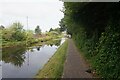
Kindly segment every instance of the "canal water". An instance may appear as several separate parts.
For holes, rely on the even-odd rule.
[[[35,77],[35,76],[40,69],[42,69],[42,68],[53,55],[58,48],[65,40],[63,37],[61,40],[56,40],[53,42],[52,40],[52,43],[41,45],[43,46],[35,46],[28,48],[24,47],[26,46],[21,46],[9,48],[3,49],[2,54],[2,78],[31,78]]]

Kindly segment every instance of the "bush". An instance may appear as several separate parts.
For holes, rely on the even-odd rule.
[[[98,45],[96,48],[95,53],[96,51],[96,56],[95,56],[93,61],[94,63],[93,65],[95,69],[96,69],[99,74],[106,78],[120,78],[120,67],[119,69],[120,65],[120,53],[119,55],[120,49],[120,40],[119,42],[120,38],[120,35],[119,30],[120,30],[119,26],[111,25],[108,26],[110,27],[107,27],[105,32],[102,33],[102,35],[99,40]]]

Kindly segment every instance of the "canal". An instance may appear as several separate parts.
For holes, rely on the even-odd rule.
[[[54,54],[58,48],[65,40],[63,37],[62,39],[58,40],[51,41],[51,43],[49,42],[50,43],[45,43],[41,46],[34,46],[25,48],[27,47],[25,46],[20,46],[16,47],[8,48],[2,50],[2,62],[1,60],[2,66],[2,78],[31,78],[35,77],[35,76],[40,69],[42,69],[42,68]]]

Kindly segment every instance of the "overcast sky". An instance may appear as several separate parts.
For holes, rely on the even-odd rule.
[[[63,19],[63,14],[60,10],[63,6],[63,2],[62,2],[58,0],[0,0],[0,25],[7,26],[13,23],[14,22],[18,21],[22,23],[23,24],[25,29],[26,29],[27,21],[26,17],[28,16],[28,23],[29,29],[33,29],[34,30],[37,25],[40,25],[40,29],[41,28],[43,32],[50,29],[51,27],[54,28],[59,27],[59,22],[62,17]]]

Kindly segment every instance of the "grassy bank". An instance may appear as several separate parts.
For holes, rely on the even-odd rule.
[[[68,45],[68,41],[65,41],[58,49],[53,56],[43,68],[44,69],[40,70],[36,76],[36,78],[60,78],[62,76],[63,68],[66,57],[67,49]]]

